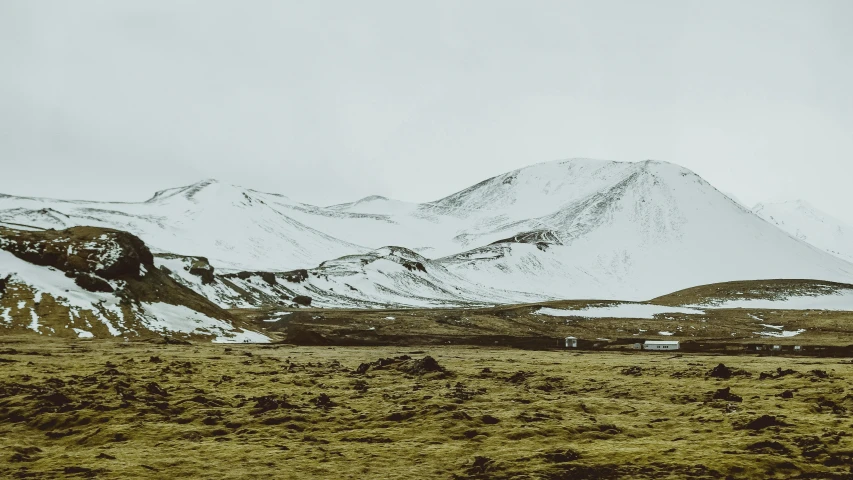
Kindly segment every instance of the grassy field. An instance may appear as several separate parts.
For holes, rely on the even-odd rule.
[[[0,337],[0,478],[383,478],[496,479],[675,478],[851,478],[853,474],[853,419],[853,364],[847,359],[834,359],[605,352],[531,351],[472,347],[346,348],[208,344],[178,345],[100,340],[76,341],[25,335]]]
[[[673,313],[658,315],[653,319],[557,317],[533,314],[542,307],[577,309],[590,305],[604,305],[617,302],[587,301],[564,301],[534,305],[508,306],[480,309],[345,310],[341,309],[320,309],[291,311],[285,316],[276,316],[285,311],[270,309],[231,310],[232,314],[275,338],[285,339],[290,329],[296,326],[331,338],[368,340],[379,337],[396,344],[428,344],[430,336],[465,337],[497,335],[561,338],[572,336],[583,339],[653,338],[685,341],[690,340],[798,345],[835,345],[844,346],[853,344],[853,312],[813,310],[809,311],[744,309],[710,309],[699,315]],[[761,324],[779,325],[790,331],[805,330],[800,335],[787,338],[772,338],[760,335],[769,329]],[[659,335],[662,331],[674,333],[670,336]]]

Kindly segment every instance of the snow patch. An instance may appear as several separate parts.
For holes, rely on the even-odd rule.
[[[160,303],[145,303],[143,317],[148,328],[154,331],[171,332],[178,332],[192,334],[216,335],[214,342],[219,343],[240,343],[248,340],[254,343],[268,343],[271,339],[259,333],[248,331],[238,331],[225,321],[215,319],[187,307],[158,302]]]
[[[820,295],[793,295],[785,298],[771,299],[748,299],[728,300],[710,305],[699,305],[695,308],[718,309],[767,309],[790,310],[819,310],[842,311],[853,311],[853,290],[840,290],[836,292]]]
[[[213,343],[270,343],[270,338],[264,335],[253,331],[244,330],[240,332],[233,332],[227,335],[216,337],[213,341]]]
[[[31,322],[28,328],[29,328],[37,333],[39,332],[39,318],[35,310],[36,309],[30,309],[31,321]]]
[[[807,331],[804,329],[800,329],[795,331],[785,331],[787,330],[775,331],[753,332],[755,334],[759,335],[763,337],[782,338],[794,337],[803,333]]]
[[[72,329],[77,333],[79,339],[80,338],[86,338],[84,339],[94,338],[94,334],[90,332],[81,329],[75,328]]]
[[[704,311],[691,308],[660,306],[661,305],[641,304],[624,303],[614,305],[594,307],[595,306],[587,307],[582,309],[572,310],[548,308],[539,308],[534,314],[564,317],[605,318],[623,318],[654,319],[655,315],[671,313],[691,314],[704,314]]]

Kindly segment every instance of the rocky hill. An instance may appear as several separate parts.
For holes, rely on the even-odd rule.
[[[229,313],[199,294],[183,286],[155,266],[153,255],[141,239],[129,233],[111,229],[92,227],[74,227],[63,230],[28,230],[0,227],[0,331],[12,332],[29,330],[44,334],[68,337],[152,337],[166,335],[208,338],[220,341],[264,340],[263,335],[240,329],[239,324]]]

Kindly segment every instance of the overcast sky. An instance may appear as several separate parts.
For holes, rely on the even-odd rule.
[[[653,158],[682,164],[749,205],[765,199],[803,198],[853,224],[853,1],[705,1],[506,1],[488,0],[354,1],[0,0],[0,193],[128,201],[147,199],[155,190],[214,178],[316,204],[333,204],[375,194],[411,201],[431,201],[494,175],[532,163],[572,157],[635,161]]]

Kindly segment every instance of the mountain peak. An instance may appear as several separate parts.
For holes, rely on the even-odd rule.
[[[372,196],[368,196],[356,201],[355,203],[362,203],[378,201],[386,201],[390,200],[386,197],[378,195],[370,195]]]
[[[700,178],[691,171],[671,163],[654,160],[635,162],[626,162],[599,160],[584,158],[573,158],[540,163],[518,169],[490,178],[464,190],[428,204],[431,207],[466,217],[480,212],[498,209],[505,211],[512,217],[523,218],[535,217],[551,213],[553,207],[573,203],[596,193],[607,190],[622,182],[638,178],[643,175],[651,175],[667,181],[677,181],[689,175],[694,180]]]
[[[221,182],[216,179],[210,178],[189,185],[162,190],[157,192],[148,200],[144,203],[156,203],[171,199],[181,198],[187,200],[196,201],[203,195],[208,195],[218,197],[236,192],[241,194],[247,190],[239,186]]]

